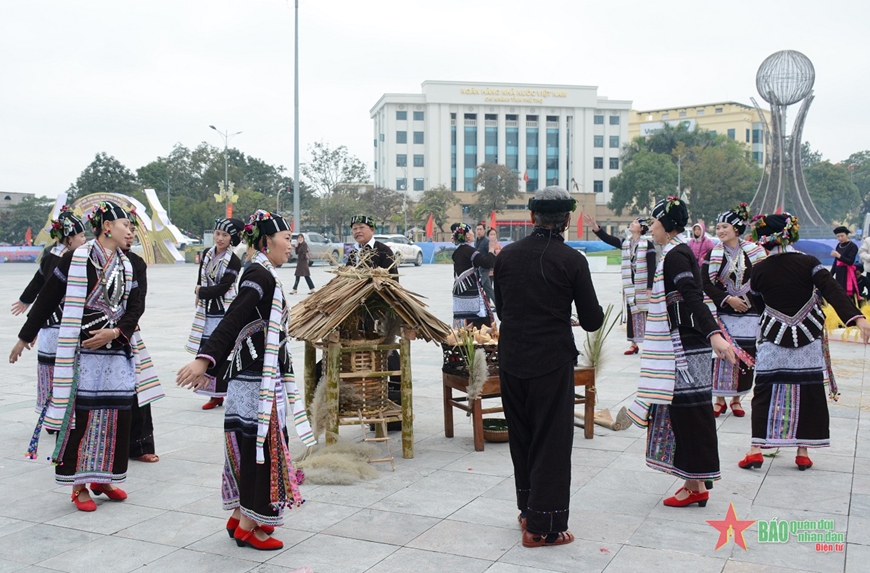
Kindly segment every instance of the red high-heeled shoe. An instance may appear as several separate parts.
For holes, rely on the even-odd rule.
[[[664,500],[663,503],[665,506],[676,507],[685,507],[697,502],[700,507],[705,507],[709,498],[709,492],[692,491],[682,487],[671,497]],[[675,496],[684,490],[689,493],[688,497],[683,499],[679,499]]]
[[[717,418],[723,413],[727,410],[727,405],[723,403],[717,402],[713,404],[713,413],[715,418]]]
[[[110,499],[114,501],[121,501],[127,499],[127,495],[125,491],[117,487],[113,489],[108,489],[103,486],[103,484],[95,483],[91,483],[89,486],[94,495],[105,494]]]
[[[245,530],[240,527],[236,527],[234,535],[234,539],[239,547],[243,547],[247,545],[255,549],[269,551],[283,548],[283,542],[277,539],[271,537],[265,540],[260,540],[256,537],[255,532],[259,527],[255,527],[251,530]]]
[[[813,467],[813,462],[809,457],[805,456],[796,456],[795,462],[798,467],[799,471],[804,471],[809,468]]]
[[[97,507],[95,503],[91,498],[86,501],[81,501],[78,499],[78,495],[85,490],[84,488],[79,490],[73,490],[71,497],[71,500],[79,511],[91,512],[95,511]]]
[[[239,519],[231,517],[227,520],[226,529],[230,538],[234,538],[235,531],[239,525]],[[274,528],[275,527],[263,524],[257,526],[265,533],[270,535],[274,532]]]
[[[753,454],[746,454],[743,460],[739,461],[738,464],[739,467],[745,469],[757,468],[761,468],[763,463],[763,455],[760,453]]]
[[[633,346],[624,352],[624,355],[631,355],[636,354],[640,351],[638,346]]]
[[[739,401],[731,401],[730,405],[732,412],[735,417],[745,417],[745,411]]]
[[[213,409],[219,406],[222,406],[223,402],[223,398],[212,398],[202,406],[202,410],[208,410]]]

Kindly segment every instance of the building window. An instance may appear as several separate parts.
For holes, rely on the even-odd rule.
[[[529,178],[526,182],[526,192],[533,192],[538,189],[539,171],[539,132],[538,128],[526,128],[526,170],[525,175]]]
[[[559,118],[558,116],[546,116],[546,121],[549,122],[558,122]]]
[[[403,177],[401,178],[397,178],[396,181],[396,190],[403,191],[407,190],[407,179]]]
[[[413,120],[416,121],[423,121],[424,119],[424,112],[422,111],[414,111],[413,114]]]
[[[620,143],[619,142],[619,136],[610,136],[609,139],[609,147],[612,148],[619,148]]]
[[[594,115],[594,124],[597,125],[604,125],[604,116],[602,115]]]
[[[420,154],[414,154],[413,159],[413,166],[416,167],[423,167],[424,165],[424,155]]]
[[[594,157],[593,162],[593,168],[596,169],[603,169],[604,162],[604,158],[602,157]]]
[[[485,114],[485,120],[490,121],[496,121],[498,118],[497,114]]]
[[[736,129],[728,129],[727,131],[727,135],[729,139],[734,140],[736,139]]]
[[[752,129],[752,142],[753,144],[760,143],[762,142],[761,135],[761,130],[759,129]]]
[[[747,128],[745,131],[745,140],[748,144],[750,141],[750,129]]]
[[[617,115],[611,115],[609,119],[609,124],[612,125],[620,125],[620,117]]]
[[[474,179],[476,175],[478,162],[477,129],[476,125],[466,125],[464,128],[464,156],[463,191],[477,191],[474,183]],[[466,114],[466,120],[469,115],[475,116],[470,119],[476,119],[476,114]]]
[[[497,156],[498,156],[498,127],[485,127],[485,150],[484,162],[494,164],[498,162]]]
[[[451,188],[452,191],[457,191],[457,127],[452,124],[451,129]],[[455,119],[455,113],[450,115]]]
[[[377,147],[378,143],[378,141],[375,137],[374,142],[374,146]]]
[[[514,127],[507,127],[505,130],[505,158],[506,166],[516,173],[518,169],[519,146],[518,145],[518,128]]]
[[[546,131],[546,185],[559,185],[559,129],[555,128],[548,128]]]
[[[507,114],[505,117],[506,121],[518,121],[518,115],[516,114]]]
[[[722,114],[724,110],[722,109],[724,108],[715,108],[715,114]]]
[[[717,131],[715,130],[710,130],[710,132],[711,136],[716,137],[717,135]]]
[[[611,157],[610,159],[609,157],[609,168],[612,170],[618,170],[619,168],[619,158],[615,157]]]
[[[413,134],[413,143],[416,144],[423,144],[424,142],[424,132],[422,131],[414,131]]]
[[[385,140],[385,136],[382,132],[379,136],[379,140],[382,142],[386,141]]]
[[[376,160],[374,163],[374,169],[377,170],[378,168],[378,163]]]
[[[595,135],[594,138],[594,147],[599,148],[603,148],[604,146],[604,136],[602,135]]]
[[[678,117],[682,118],[687,116],[687,113],[685,111],[681,111],[678,113]]]
[[[758,165],[763,165],[763,157],[762,152],[757,151],[753,151],[752,154],[753,158]]]
[[[407,165],[407,155],[405,154],[397,154],[396,157],[396,166],[399,167],[406,167]]]
[[[593,181],[593,191],[596,193],[603,193],[604,189],[603,188],[603,180],[597,180]]]
[[[424,189],[424,179],[422,178],[414,178],[413,185],[413,189],[416,191],[423,191]]]
[[[670,115],[669,113],[663,113],[662,115],[662,119],[664,120],[669,119]]]
[[[407,112],[405,111],[396,111],[396,120],[407,120]]]
[[[406,144],[407,142],[407,132],[405,131],[397,131],[396,134],[396,143],[399,144]]]
[[[526,117],[526,121],[529,122],[537,122],[538,120],[538,116],[536,115],[527,115]]]

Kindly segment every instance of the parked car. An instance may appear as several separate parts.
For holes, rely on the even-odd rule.
[[[319,233],[309,232],[303,232],[302,234],[309,248],[310,259],[311,263],[318,261],[324,261],[335,266],[341,262],[344,249],[343,244],[330,241],[327,237]],[[296,255],[295,249],[297,242],[297,238],[298,234],[294,233],[291,242],[293,249],[291,256],[291,260],[296,260]]]
[[[422,249],[411,241],[402,235],[375,235],[374,239],[386,245],[391,248],[398,261],[398,264],[407,263],[412,263],[416,266],[421,266],[423,263]]]

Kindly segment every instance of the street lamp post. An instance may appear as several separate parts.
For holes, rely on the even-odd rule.
[[[225,166],[225,170],[224,187],[225,191],[228,190],[228,142],[229,138],[242,133],[241,131],[230,134],[223,132],[219,130],[213,125],[209,125],[210,128],[214,130],[218,133],[224,138],[225,146],[224,150]]]
[[[404,179],[403,207],[404,222],[403,233],[407,237],[407,203],[408,189],[408,185],[407,166],[403,167]]]

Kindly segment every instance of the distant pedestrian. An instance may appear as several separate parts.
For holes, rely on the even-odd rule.
[[[689,246],[697,261],[699,266],[703,263],[714,246],[714,242],[707,236],[704,221],[700,221],[692,226],[692,237],[689,241]]]
[[[304,277],[309,287],[309,294],[314,294],[314,283],[310,276],[310,250],[305,239],[303,233],[298,233],[297,238],[296,251],[297,261],[295,273],[295,280],[291,294],[293,295],[297,294],[297,289],[300,278]]]
[[[834,278],[846,292],[846,294],[856,300],[859,293],[855,269],[855,262],[859,252],[858,246],[850,240],[848,227],[840,226],[833,231],[838,241],[835,249],[831,251],[831,256],[835,258],[831,271]]]
[[[473,235],[470,226],[464,223],[455,223],[450,227],[453,234],[453,241],[457,248],[452,255],[454,271],[453,298],[453,324],[455,328],[468,325],[476,327],[491,326],[494,320],[490,306],[490,300],[486,295],[478,271],[482,269],[488,269],[493,267],[495,260],[495,256],[489,253],[480,251],[471,246],[470,242]]]
[[[475,228],[475,235],[474,248],[478,251],[485,254],[490,253],[489,240],[487,236],[485,223],[479,222]],[[491,302],[494,298],[494,295],[490,278],[492,267],[481,266],[478,270],[481,284],[487,297]]]

